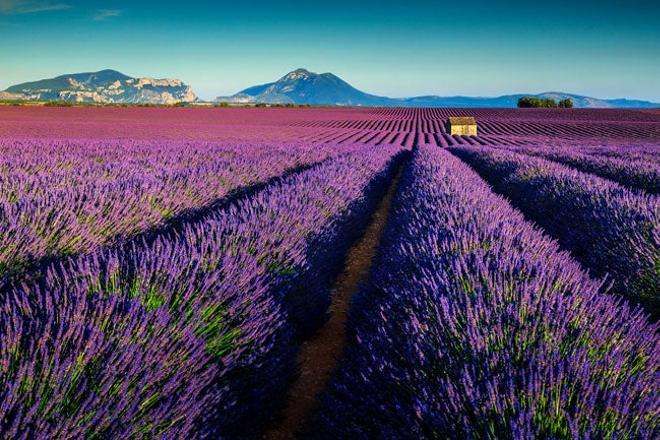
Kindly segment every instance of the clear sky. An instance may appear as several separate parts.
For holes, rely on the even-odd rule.
[[[370,93],[398,97],[428,94],[490,96],[521,92],[564,91],[604,98],[627,97],[660,101],[660,0],[547,1],[543,0],[395,1],[386,0],[280,1],[219,0],[209,1],[0,0],[0,89],[21,82],[63,74],[112,68],[132,76],[177,77],[187,82],[203,99],[232,94],[243,88],[274,80],[299,66],[318,72],[333,72],[355,86]]]

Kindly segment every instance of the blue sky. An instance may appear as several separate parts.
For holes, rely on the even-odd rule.
[[[627,97],[660,101],[660,2],[650,0],[632,1],[605,0],[597,1],[445,1],[334,0],[330,2],[296,1],[200,1],[0,0],[0,90],[16,83],[69,73],[113,68],[133,76],[177,77],[186,81],[203,98],[232,94],[243,88],[276,79],[295,68],[304,67],[317,72],[331,71],[366,92],[397,97],[427,94],[492,96],[520,92],[564,91],[606,98]]]

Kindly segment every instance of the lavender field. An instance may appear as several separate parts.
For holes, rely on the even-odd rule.
[[[98,108],[0,107],[0,438],[172,439],[176,438],[449,439],[656,439],[660,431],[660,110],[392,108]],[[448,135],[444,120],[454,116],[474,116],[479,124],[479,136]]]

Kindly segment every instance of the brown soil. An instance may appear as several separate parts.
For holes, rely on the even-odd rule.
[[[293,439],[316,408],[317,400],[336,367],[344,349],[346,332],[346,322],[351,299],[361,282],[367,277],[387,220],[392,202],[403,168],[401,165],[376,211],[364,235],[349,251],[344,267],[333,288],[329,319],[319,332],[303,343],[298,358],[300,375],[290,389],[285,409],[282,418],[264,434],[264,439],[275,440]]]

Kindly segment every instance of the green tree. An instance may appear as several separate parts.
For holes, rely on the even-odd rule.
[[[574,105],[571,99],[569,98],[565,98],[567,99],[560,100],[558,104],[558,107],[563,108],[573,108]]]
[[[557,103],[551,99],[541,98],[530,96],[522,96],[518,101],[518,108],[557,108]]]

